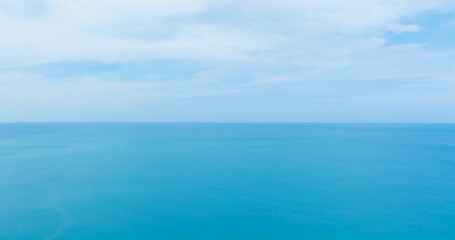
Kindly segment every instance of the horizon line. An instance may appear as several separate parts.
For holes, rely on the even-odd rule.
[[[455,122],[404,122],[395,121],[397,122],[389,121],[340,121],[301,121],[0,121],[0,124],[419,124],[423,125],[432,124],[439,124],[444,125],[451,124],[455,124]]]

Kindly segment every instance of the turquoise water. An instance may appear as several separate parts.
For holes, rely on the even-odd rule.
[[[455,239],[455,125],[344,124],[0,124],[0,239],[262,239]]]

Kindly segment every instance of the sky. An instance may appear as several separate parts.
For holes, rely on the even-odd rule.
[[[188,0],[0,0],[0,122],[436,122],[455,123],[455,1],[451,0]]]

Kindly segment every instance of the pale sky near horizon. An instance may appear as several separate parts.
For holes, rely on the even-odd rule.
[[[196,0],[0,0],[0,122],[31,121],[158,121],[285,122],[455,122],[455,1],[448,0]]]

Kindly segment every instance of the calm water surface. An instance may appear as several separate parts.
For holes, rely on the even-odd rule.
[[[0,239],[262,239],[455,239],[455,125],[335,124],[0,124]]]

